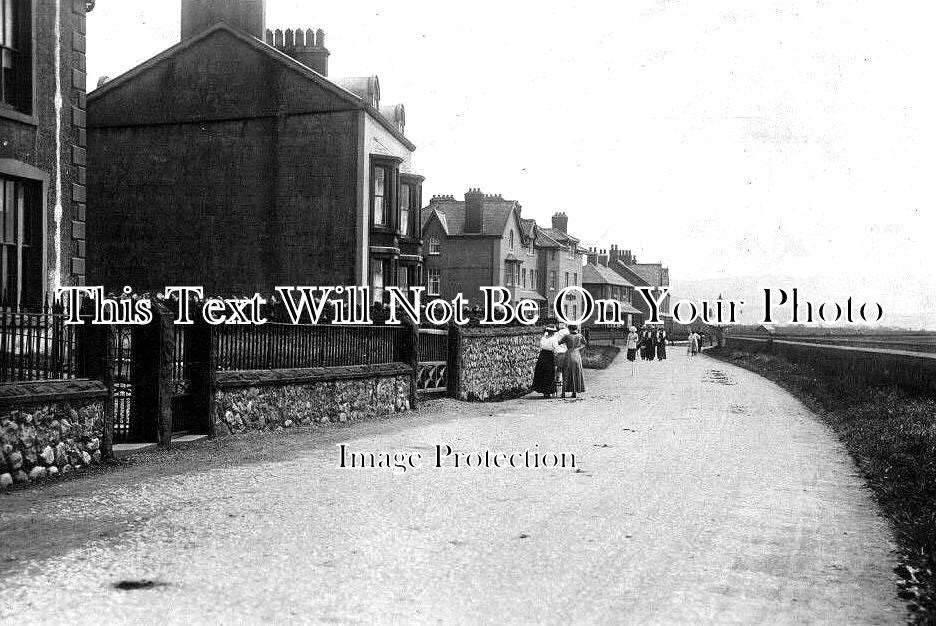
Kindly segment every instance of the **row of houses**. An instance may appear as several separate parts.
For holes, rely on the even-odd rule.
[[[412,159],[416,148],[406,135],[405,106],[382,101],[378,76],[331,77],[324,30],[304,26],[267,29],[265,0],[182,0],[180,42],[85,95],[85,18],[95,3],[73,1],[64,8],[28,0],[4,0],[2,7],[3,102],[0,106],[0,276],[4,303],[21,309],[36,306],[59,285],[94,284],[115,292],[127,284],[140,291],[160,290],[167,285],[201,285],[212,294],[272,293],[274,286],[294,284],[367,284],[379,301],[388,286],[425,286],[430,295],[451,298],[460,292],[471,298],[482,285],[504,285],[518,298],[538,299],[550,316],[557,292],[575,284],[598,298],[619,300],[631,323],[640,323],[649,313],[634,287],[668,285],[668,270],[660,264],[638,264],[629,251],[586,249],[569,231],[568,215],[557,212],[548,227],[522,216],[520,202],[470,189],[462,199],[437,195],[424,205],[421,176]],[[563,304],[568,315],[577,316],[585,304],[579,294],[570,294]]]

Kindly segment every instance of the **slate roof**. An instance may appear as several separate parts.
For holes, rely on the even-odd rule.
[[[447,236],[503,236],[506,225],[512,211],[520,205],[515,201],[489,197],[485,197],[482,214],[482,228],[480,233],[465,233],[465,223],[466,209],[464,200],[456,200],[451,196],[435,196],[426,210],[422,211],[422,221],[421,228],[425,228],[434,213],[439,216]]]
[[[662,282],[662,263],[656,263],[650,264],[644,263],[642,264],[631,264],[627,265],[628,269],[629,269],[637,274],[651,286],[660,286]]]
[[[584,266],[582,277],[582,284],[606,284],[627,287],[632,287],[633,284],[620,275],[609,268],[599,265],[588,264]]]

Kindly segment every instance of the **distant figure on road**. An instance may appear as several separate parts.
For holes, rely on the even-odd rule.
[[[571,392],[572,398],[576,397],[578,392],[585,392],[584,373],[580,350],[588,344],[580,333],[577,326],[571,325],[569,329],[569,334],[563,337],[559,343],[565,345],[568,350],[563,360],[562,372],[563,384],[561,397],[564,398],[566,393]]]
[[[688,342],[687,355],[691,357],[697,355],[699,351],[699,335],[692,331],[689,331]]]
[[[657,359],[661,361],[666,359],[666,333],[664,329],[659,329],[656,334],[656,355]]]
[[[556,347],[555,336],[557,328],[549,325],[545,330],[544,334],[540,341],[540,351],[535,368],[532,389],[548,398],[556,392]]]
[[[642,357],[644,360],[651,361],[655,358],[655,342],[654,333],[651,329],[647,329],[644,333],[642,348]]]
[[[640,339],[635,326],[630,326],[626,339],[626,357],[631,363],[631,368],[632,378],[635,374],[635,363],[638,345]]]

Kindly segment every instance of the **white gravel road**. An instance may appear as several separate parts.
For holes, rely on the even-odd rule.
[[[180,476],[154,476],[142,482],[123,486],[115,474],[113,489],[38,502],[21,520],[52,515],[88,515],[96,509],[132,520],[130,529],[117,537],[90,538],[52,558],[26,563],[0,581],[0,622],[7,623],[447,623],[769,624],[784,623],[872,624],[905,622],[905,612],[896,597],[892,537],[849,457],[829,430],[796,399],[756,375],[702,356],[692,361],[675,353],[667,363],[638,363],[635,379],[623,358],[603,372],[586,371],[588,394],[576,401],[529,399],[472,406],[444,400],[448,416],[432,412],[343,430],[349,451],[422,453],[422,467],[401,473],[385,469],[341,469],[334,440],[288,460],[221,468]],[[575,455],[576,468],[433,468],[435,445],[448,445],[457,451],[523,452],[527,449]],[[154,588],[126,592],[113,587],[120,580],[156,580]]]

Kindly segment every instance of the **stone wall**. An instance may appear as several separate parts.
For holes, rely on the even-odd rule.
[[[539,342],[543,329],[539,327],[491,327],[459,328],[458,335],[458,344],[455,348],[457,359],[455,370],[455,397],[461,400],[478,401],[502,399],[522,396],[529,392],[539,351]]]
[[[101,448],[104,430],[104,409],[107,391],[102,383],[95,381],[76,380],[72,381],[48,381],[0,385],[0,489],[19,483],[65,474],[101,462]]]
[[[273,430],[317,423],[353,421],[410,410],[412,368],[403,364],[390,365],[300,369],[296,370],[261,370],[218,373],[215,400],[215,431],[218,436],[254,430]]]

